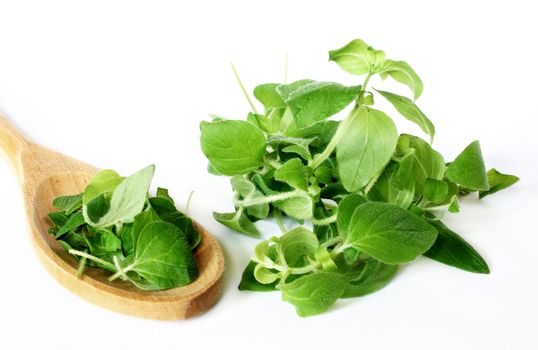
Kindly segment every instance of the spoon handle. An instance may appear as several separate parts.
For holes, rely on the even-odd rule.
[[[22,151],[29,143],[26,139],[21,133],[4,115],[0,113],[0,150],[3,151],[16,169],[19,170],[20,166],[20,160]]]

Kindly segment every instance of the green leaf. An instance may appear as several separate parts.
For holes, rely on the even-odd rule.
[[[308,189],[308,181],[312,173],[312,169],[302,164],[299,158],[293,158],[288,161],[275,171],[274,178],[278,181],[284,182],[293,187],[305,191]]]
[[[415,136],[405,134],[401,134],[398,140],[397,153],[404,154],[411,149],[415,150],[414,154],[415,162],[413,168],[413,177],[415,180],[415,191],[421,194],[425,181],[429,178],[438,180],[442,180],[446,170],[445,161],[442,155],[436,151],[425,141]]]
[[[341,235],[345,232],[349,232],[349,226],[353,215],[356,209],[361,205],[368,202],[366,198],[361,195],[357,194],[349,194],[341,200],[338,206],[337,219],[337,223],[338,229]]]
[[[444,181],[433,179],[427,179],[424,185],[423,192],[424,197],[429,201],[436,204],[440,204],[444,202],[447,198],[449,191],[449,185]]]
[[[286,108],[286,104],[285,102],[277,91],[277,88],[281,85],[274,83],[265,83],[267,84],[262,84],[255,87],[253,92],[254,96],[258,101],[262,103],[266,111],[275,108]]]
[[[352,113],[345,122],[349,124],[345,130],[336,148],[336,157],[338,164],[338,170],[341,182],[348,192],[355,192],[361,189],[369,183],[371,179],[380,174],[391,158],[393,154],[398,140],[398,136],[396,128],[392,120],[384,113],[380,111],[366,107],[361,107]]]
[[[434,260],[466,271],[477,273],[483,273],[488,274],[490,271],[488,265],[476,250],[459,235],[452,231],[441,222],[439,221],[431,221],[430,223],[438,230],[438,237],[433,245],[424,255]]]
[[[432,143],[434,138],[435,132],[435,128],[433,124],[426,116],[418,107],[415,103],[409,99],[405,97],[388,92],[379,90],[375,90],[380,94],[388,100],[396,109],[402,116],[418,125],[424,132],[430,136],[430,142]]]
[[[201,147],[203,152],[209,160],[211,164],[219,173],[230,176],[236,175],[245,174],[255,169],[263,164],[263,157],[265,153],[266,142],[265,137],[261,130],[255,126],[245,121],[227,120],[213,123],[203,122],[200,124],[201,132]]]
[[[474,141],[461,152],[456,158],[447,168],[446,175],[450,181],[469,189],[476,190],[488,190],[489,186],[481,151],[479,141]]]
[[[348,232],[343,232],[345,245],[351,246],[387,264],[400,264],[412,261],[430,248],[436,239],[437,233],[436,229],[419,217],[395,205],[385,203],[369,202],[360,206],[355,210],[350,223]]]
[[[291,230],[279,238],[279,244],[287,266],[294,267],[303,267],[307,262],[307,258],[314,259],[315,253],[319,245],[317,238],[312,232],[301,226]]]
[[[198,275],[198,270],[195,261],[188,244],[185,234],[178,229],[175,225],[164,222],[154,222],[145,226],[138,236],[135,246],[134,260],[128,265],[124,266],[124,270],[135,272],[151,284],[150,289],[166,289],[178,287],[191,283]]]
[[[156,192],[156,196],[160,198],[163,198],[174,204],[174,200],[173,199],[169,194],[169,193],[168,189],[158,187]]]
[[[379,290],[387,285],[395,276],[398,269],[398,265],[388,265],[374,259],[370,259],[360,264],[356,268],[348,272],[348,282],[341,298],[350,298],[363,296]]]
[[[112,195],[110,202],[110,207],[107,213],[96,222],[92,222],[89,217],[85,215],[86,221],[91,225],[95,227],[106,227],[114,225],[133,222],[135,216],[142,211],[146,201],[149,188],[154,174],[155,166],[150,165],[125,179],[117,186]]]
[[[242,275],[241,281],[238,287],[239,290],[244,291],[257,291],[261,292],[274,291],[276,290],[277,280],[272,283],[266,284],[259,283],[254,276],[254,271],[257,265],[254,261],[250,261],[244,271]]]
[[[421,80],[415,71],[411,67],[407,62],[401,61],[386,60],[383,65],[381,70],[382,76],[387,74],[392,77],[396,81],[406,85],[410,88],[414,96],[414,99],[418,99],[422,93],[423,89],[423,84]]]
[[[481,199],[486,196],[490,195],[507,188],[511,186],[520,180],[517,176],[505,174],[498,172],[495,168],[488,170],[487,175],[489,186],[489,190],[483,190],[479,191],[479,198]]]
[[[329,51],[329,60],[337,63],[342,69],[351,74],[358,75],[378,73],[382,69],[385,59],[385,55],[383,51],[374,49],[368,45],[363,41],[359,39],[355,39],[340,49]]]
[[[255,185],[249,180],[243,176],[235,175],[231,180],[232,187],[237,194],[244,200],[249,200],[257,198],[263,197],[262,193],[256,189]],[[253,205],[247,207],[247,213],[257,218],[263,219],[267,217],[269,213],[269,203],[263,203],[261,204]]]
[[[296,196],[286,200],[282,201],[280,205],[281,209],[289,216],[300,220],[311,219],[313,215],[313,210],[314,204],[311,197],[305,192],[305,193]]]
[[[122,241],[112,231],[105,229],[90,229],[86,237],[90,247],[90,251],[93,255],[98,256],[108,256],[114,253],[119,252],[122,247]]]
[[[234,213],[220,213],[214,212],[213,215],[214,219],[236,232],[244,234],[251,237],[258,238],[260,237],[260,233],[253,224],[244,213],[242,209],[240,209]]]
[[[317,168],[316,168],[314,172],[314,175],[317,181],[322,184],[328,184],[332,183],[333,179],[333,170],[331,167],[327,166],[321,166]]]
[[[395,171],[389,174],[388,185],[388,202],[399,206],[405,209],[407,209],[414,199],[415,191],[415,183],[413,179],[414,155],[414,151],[408,153],[402,158],[400,159]]]
[[[52,201],[53,206],[64,211],[68,215],[75,211],[76,211],[82,207],[82,199],[83,193],[75,195],[57,197]]]
[[[110,206],[110,202],[105,196],[105,194],[101,194],[94,198],[88,203],[83,206],[83,213],[86,223],[94,222],[98,222],[109,210]]]
[[[254,270],[254,276],[257,281],[263,284],[271,284],[279,279],[279,273],[275,271],[273,271],[261,265],[257,265]]]
[[[322,313],[329,309],[341,296],[344,292],[345,288],[345,278],[339,274],[327,272],[322,272],[304,276],[288,284],[286,284],[281,288],[282,294],[282,300],[290,303],[295,306],[297,314],[302,317],[310,316]]]
[[[66,222],[58,231],[55,235],[57,239],[59,238],[70,231],[74,230],[79,227],[85,224],[84,216],[83,216],[82,212],[77,212],[69,217],[69,218]]]
[[[278,130],[273,130],[273,126],[270,119],[266,116],[249,112],[248,116],[247,117],[247,121],[265,132],[274,132]]]
[[[296,125],[299,128],[305,127],[327,118],[339,112],[357,98],[361,90],[360,86],[347,87],[337,83],[331,82],[319,82],[311,80],[300,80],[287,85],[281,85],[276,89],[291,111]]]
[[[458,200],[457,195],[453,195],[450,200],[449,203],[448,211],[452,213],[458,213],[460,210],[460,208]]]
[[[317,144],[320,140],[317,138],[303,138],[295,137],[275,136],[268,139],[268,144],[275,149],[279,149],[285,153],[293,153],[297,154],[306,160],[312,160],[310,149],[309,150],[310,145]]]
[[[90,182],[86,187],[83,194],[83,205],[87,205],[91,201],[99,196],[103,194],[107,196],[113,192],[119,184],[123,181],[123,177],[122,177],[112,170],[102,170],[95,175]]]

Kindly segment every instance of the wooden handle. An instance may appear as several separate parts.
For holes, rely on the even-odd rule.
[[[22,150],[28,145],[28,142],[18,129],[2,114],[0,112],[0,148],[5,154],[17,171],[20,171],[20,162]]]

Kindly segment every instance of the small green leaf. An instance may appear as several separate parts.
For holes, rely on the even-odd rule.
[[[255,87],[253,92],[254,96],[258,101],[262,103],[266,111],[275,108],[286,108],[286,104],[280,95],[277,91],[277,88],[281,85],[274,83],[265,83],[267,84],[262,84]]]
[[[396,81],[406,85],[410,88],[414,95],[414,99],[418,99],[422,93],[423,89],[423,84],[421,80],[415,71],[411,67],[407,62],[401,61],[386,60],[383,65],[381,72],[383,76],[387,74],[392,77]]]
[[[332,183],[333,179],[333,170],[331,167],[327,166],[321,166],[317,168],[316,168],[314,172],[314,175],[317,181],[322,184],[328,184]]]
[[[481,199],[486,196],[490,195],[507,188],[511,186],[520,180],[517,176],[505,174],[499,172],[495,169],[490,169],[487,173],[488,182],[490,187],[489,190],[483,190],[479,191],[479,198]]]
[[[429,178],[438,180],[442,180],[446,170],[445,161],[442,155],[436,151],[425,141],[418,137],[405,134],[401,134],[398,140],[397,153],[401,154],[405,154],[411,149],[415,150],[414,154],[415,162],[413,168],[413,177],[415,180],[415,191],[421,194],[425,181]]]
[[[385,59],[385,55],[383,51],[374,49],[365,43],[363,40],[355,39],[340,49],[329,51],[329,60],[337,63],[342,69],[351,74],[358,75],[378,73],[382,69]]]
[[[360,264],[356,268],[348,272],[349,279],[344,292],[341,298],[350,298],[363,296],[375,292],[384,287],[394,278],[398,269],[398,265],[388,265],[374,259],[370,259]]]
[[[336,148],[336,156],[338,164],[338,170],[341,182],[348,192],[355,192],[361,189],[369,183],[372,178],[381,173],[383,169],[389,162],[394,152],[398,139],[398,134],[395,126],[392,120],[384,113],[380,111],[366,107],[360,107],[345,121],[349,124],[338,144]]]
[[[53,206],[64,211],[68,215],[82,207],[82,201],[83,193],[75,195],[69,196],[63,196],[57,197],[52,201]]]
[[[258,191],[253,183],[243,176],[235,175],[231,180],[232,187],[237,194],[244,200],[250,200],[263,197],[263,194],[259,191]],[[247,207],[247,213],[257,218],[263,219],[267,217],[269,213],[269,203],[263,203],[261,204],[253,205]]]
[[[447,168],[446,175],[450,181],[469,189],[476,190],[488,190],[489,186],[481,151],[479,141],[474,141],[461,152],[456,158]]]
[[[147,194],[152,180],[155,168],[154,165],[150,165],[125,179],[117,186],[112,195],[110,202],[110,207],[107,213],[96,222],[92,222],[89,217],[85,215],[86,221],[91,225],[97,227],[106,227],[122,223],[129,223],[133,222],[135,216],[142,211],[147,198]]]
[[[203,152],[209,160],[211,164],[219,173],[230,176],[236,175],[245,174],[262,165],[266,144],[265,137],[261,130],[255,126],[245,121],[230,120],[210,123],[206,122],[201,122],[201,146]]]
[[[304,193],[283,201],[280,205],[282,209],[287,215],[300,220],[311,219],[313,215],[313,210],[314,204],[311,197],[305,192]]]
[[[286,284],[281,288],[282,294],[282,300],[290,303],[295,306],[297,314],[302,317],[316,315],[324,312],[338,300],[344,292],[345,288],[345,278],[339,274],[327,272],[322,272],[304,276],[288,284]]]
[[[66,222],[58,231],[55,235],[57,239],[59,238],[70,231],[74,230],[79,227],[85,224],[84,216],[83,216],[82,212],[77,212],[69,217],[69,218]]]
[[[308,189],[308,180],[312,174],[312,169],[302,164],[302,162],[297,158],[293,158],[288,161],[275,171],[274,178],[278,181],[284,182],[293,187],[305,191]]]
[[[254,275],[254,271],[257,265],[254,261],[250,261],[244,271],[242,275],[241,281],[238,287],[239,290],[244,291],[256,291],[263,292],[274,291],[278,289],[276,289],[277,281],[269,284],[263,284],[257,281]]]
[[[301,267],[305,265],[307,261],[307,258],[314,259],[315,253],[319,245],[317,238],[312,232],[301,226],[286,233],[279,238],[279,244],[287,265],[291,267]]]
[[[430,223],[438,230],[438,237],[433,245],[424,255],[432,259],[451,266],[467,271],[477,273],[483,273],[488,274],[490,271],[488,265],[476,250],[459,235],[452,231],[441,222],[439,221],[431,221]]]
[[[344,244],[355,248],[387,264],[400,264],[412,261],[430,248],[436,239],[437,233],[436,229],[419,217],[395,205],[385,203],[369,202],[360,206],[355,210],[350,223],[348,232],[344,232]]]
[[[440,204],[444,202],[447,198],[449,191],[449,185],[444,181],[433,179],[427,179],[424,185],[423,192],[424,197],[429,201],[436,204]]]
[[[90,182],[86,187],[83,194],[83,204],[86,205],[92,200],[102,194],[108,195],[112,193],[116,188],[124,179],[113,170],[102,170],[95,175]]]
[[[214,212],[213,215],[214,219],[236,232],[244,234],[251,237],[257,238],[261,237],[259,232],[254,225],[243,212],[241,209],[234,213],[220,213]]]
[[[279,276],[278,272],[275,272],[261,265],[256,265],[256,266],[254,270],[254,276],[257,281],[263,284],[271,284],[276,281],[279,277]]]
[[[418,125],[424,132],[430,136],[430,141],[432,144],[435,133],[435,128],[433,124],[426,116],[418,107],[415,103],[409,99],[405,97],[388,92],[379,90],[375,90],[380,94],[388,100],[396,109],[402,116]]]
[[[325,119],[339,112],[357,98],[361,90],[360,86],[347,87],[337,83],[329,82],[319,82],[311,80],[302,80],[286,85],[281,85],[276,89],[293,114],[293,119],[298,128],[302,128],[308,126]]]
[[[460,210],[460,208],[458,200],[457,195],[453,195],[450,200],[449,203],[448,211],[452,213],[458,213]]]

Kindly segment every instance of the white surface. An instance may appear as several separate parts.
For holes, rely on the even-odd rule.
[[[100,167],[111,167],[126,175],[152,162],[158,166],[154,183],[166,187],[183,204],[190,190],[196,190],[190,213],[219,238],[228,257],[224,291],[220,302],[206,314],[185,322],[155,322],[128,317],[95,307],[66,291],[47,274],[36,259],[27,234],[20,193],[10,167],[0,161],[0,232],[3,238],[0,259],[0,349],[47,347],[88,349],[111,348],[150,349],[231,348],[326,348],[330,346],[370,349],[538,349],[538,302],[536,172],[537,124],[536,83],[538,54],[535,37],[538,27],[532,1],[451,1],[447,3],[431,1],[334,1],[316,3],[312,1],[235,2],[229,1],[94,1],[0,1],[0,108],[37,142]],[[418,103],[437,126],[436,147],[450,160],[472,140],[480,138],[487,165],[522,177],[514,188],[482,201],[464,199],[461,214],[447,216],[447,223],[477,247],[490,264],[492,275],[474,275],[423,259],[408,267],[384,290],[364,298],[342,301],[325,315],[300,320],[291,306],[279,300],[279,294],[243,293],[235,288],[256,241],[230,232],[212,220],[211,212],[231,209],[229,181],[205,173],[206,162],[198,146],[198,123],[212,112],[232,118],[244,118],[248,109],[228,66],[232,59],[249,89],[258,83],[283,80],[283,55],[289,54],[290,79],[308,78],[358,83],[327,60],[327,50],[337,48],[357,36],[386,52],[388,57],[408,61],[421,75],[426,88]],[[419,134],[419,130],[391,111],[400,129]]]

